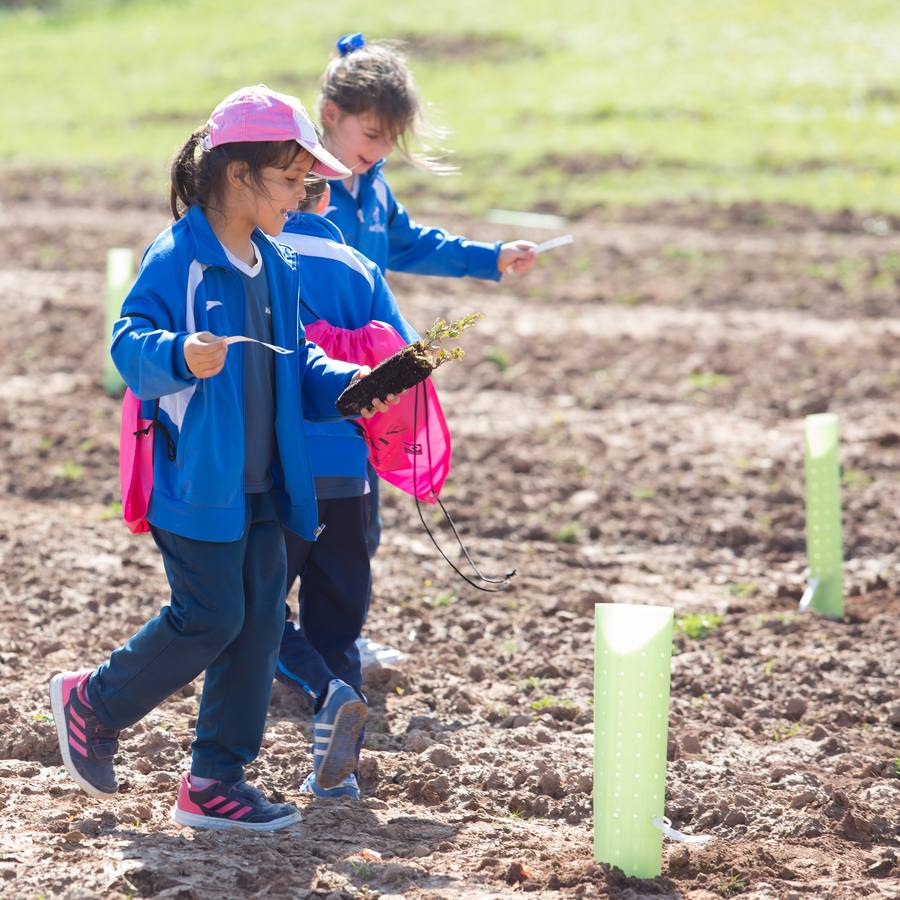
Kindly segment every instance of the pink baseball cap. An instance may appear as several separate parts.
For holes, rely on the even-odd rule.
[[[300,101],[295,97],[273,91],[263,85],[240,88],[220,102],[209,118],[209,131],[202,141],[202,148],[207,151],[224,144],[254,141],[277,141],[294,140],[315,157],[316,161],[311,172],[327,178],[340,179],[348,177],[353,173],[319,143],[315,127]]]

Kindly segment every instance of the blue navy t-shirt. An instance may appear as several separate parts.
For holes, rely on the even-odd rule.
[[[274,353],[269,349],[253,342],[230,347],[230,353],[239,348],[243,354],[244,382],[243,388],[245,448],[244,486],[245,493],[263,493],[271,490],[273,484],[269,471],[272,462],[275,442],[274,425],[275,404],[274,371]],[[226,249],[226,254],[242,279],[245,293],[245,310],[243,335],[268,343],[273,343],[271,306],[265,269],[258,248],[253,244],[256,262],[250,267]]]

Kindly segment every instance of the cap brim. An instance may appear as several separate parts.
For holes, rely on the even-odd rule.
[[[329,179],[342,179],[352,176],[352,171],[343,164],[320,144],[310,145],[300,142],[315,158],[316,162],[311,169],[311,173],[319,175]]]

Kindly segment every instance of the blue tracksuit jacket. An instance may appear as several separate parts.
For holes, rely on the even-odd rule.
[[[384,159],[360,176],[357,196],[353,197],[343,181],[331,181],[331,204],[324,214],[339,227],[347,242],[376,264],[381,271],[392,270],[416,274],[460,277],[467,276],[498,281],[502,278],[496,267],[502,242],[484,243],[449,234],[443,229],[419,225],[410,219],[408,212],[394,197],[382,172]]]
[[[159,400],[159,418],[174,443],[174,459],[169,458],[167,442],[158,431],[154,439],[154,485],[147,519],[156,527],[198,540],[226,542],[240,539],[245,522],[243,394],[243,355],[248,345],[230,345],[223,370],[213,378],[197,379],[187,368],[182,347],[189,333],[205,330],[224,336],[243,334],[245,302],[244,286],[200,208],[192,207],[186,216],[163,231],[146,252],[135,284],[122,306],[122,317],[114,324],[111,356],[126,383],[142,401]],[[299,276],[296,256],[257,229],[252,236],[265,265],[270,297],[274,343],[295,350],[292,355],[275,355],[275,457],[271,469],[276,503],[283,524],[306,540],[314,540],[318,517],[303,418],[338,418],[334,403],[358,366],[330,360],[316,345],[306,341],[298,312]],[[143,403],[142,416],[151,418],[154,404]]]
[[[306,326],[320,317],[335,326],[353,330],[376,320],[390,324],[408,343],[417,340],[418,335],[400,314],[395,300],[382,274],[374,263],[346,244],[337,226],[323,217],[310,213],[299,213],[291,216],[278,240],[292,249],[298,255],[300,276],[301,318]],[[346,421],[305,424],[314,477],[367,477],[368,448],[357,427]]]

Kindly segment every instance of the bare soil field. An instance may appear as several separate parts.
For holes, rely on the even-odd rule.
[[[594,215],[572,224],[575,247],[546,255],[533,275],[499,285],[394,276],[400,306],[416,327],[477,310],[488,318],[465,336],[466,357],[435,376],[454,437],[454,468],[443,497],[486,572],[519,570],[512,591],[481,595],[458,580],[436,555],[407,496],[387,491],[368,635],[408,652],[408,662],[370,678],[371,723],[361,765],[364,801],[310,801],[295,794],[309,767],[310,718],[300,699],[275,685],[264,749],[250,778],[303,808],[302,824],[274,835],[192,832],[171,821],[176,782],[186,763],[200,688],[191,684],[122,737],[119,798],[105,804],[81,793],[61,768],[47,697],[48,679],[59,669],[95,664],[167,602],[167,584],[150,536],[130,536],[116,513],[118,402],[102,393],[104,258],[108,246],[142,248],[167,223],[163,204],[140,195],[66,192],[58,179],[19,176],[0,185],[0,564],[0,809],[0,896],[5,898],[494,897],[829,898],[900,898],[900,527],[900,234],[891,220],[772,207],[669,206]],[[665,844],[662,876],[639,881],[591,861],[593,607],[596,602],[667,604],[679,617],[673,666],[666,814],[683,830],[715,837],[704,847]],[[843,622],[796,612],[805,577],[802,416],[829,409],[841,418],[847,598]],[[446,224],[479,238],[509,237],[512,229],[444,217]],[[695,628],[699,612],[722,616]]]

